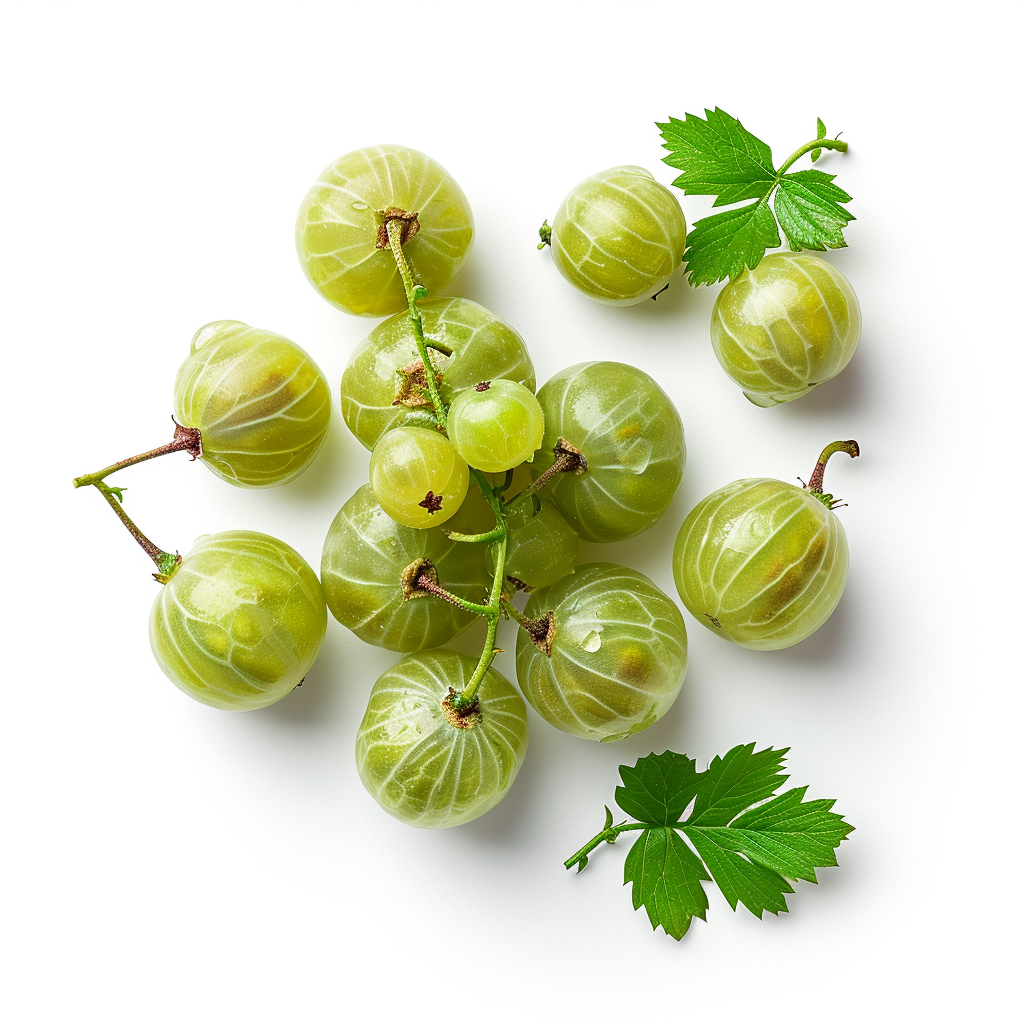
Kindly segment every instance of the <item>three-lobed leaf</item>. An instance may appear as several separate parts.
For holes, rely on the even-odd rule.
[[[669,154],[663,161],[682,172],[672,183],[688,194],[715,196],[714,207],[755,200],[738,208],[716,213],[697,221],[690,233],[684,258],[692,285],[709,284],[738,276],[746,268],[755,269],[768,249],[780,246],[780,225],[794,251],[845,247],[843,230],[854,218],[839,204],[851,201],[850,195],[832,183],[834,177],[815,170],[784,173],[795,158],[808,149],[803,148],[776,170],[770,148],[724,110],[705,110],[705,119],[691,113],[657,124]],[[846,148],[826,139],[825,125],[818,117],[815,141],[825,140],[830,148]],[[812,163],[821,155],[822,147],[811,150]]]
[[[815,868],[836,865],[835,850],[854,828],[832,811],[833,800],[805,800],[806,786],[776,794],[789,777],[781,770],[788,748],[756,750],[752,742],[713,759],[704,772],[698,772],[692,758],[669,751],[640,758],[634,766],[620,766],[621,785],[615,791],[616,804],[640,823],[613,825],[607,807],[604,830],[565,865],[586,866],[588,853],[602,842],[613,842],[622,831],[642,829],[626,858],[624,883],[632,883],[633,909],[645,908],[652,925],[679,939],[686,932],[693,917],[705,919],[708,903],[702,882],[714,881],[734,910],[741,903],[756,916],[787,912],[786,895],[794,891],[790,880],[817,881]]]

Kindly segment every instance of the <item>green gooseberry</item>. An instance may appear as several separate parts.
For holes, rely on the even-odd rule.
[[[442,646],[469,628],[477,619],[477,614],[417,590],[407,595],[403,590],[403,573],[420,558],[429,562],[444,589],[461,599],[479,602],[490,582],[485,562],[486,545],[452,542],[440,528],[416,529],[397,524],[380,506],[366,483],[343,505],[331,525],[322,551],[321,580],[328,606],[335,618],[367,643],[404,653]],[[484,502],[467,499],[446,527],[465,533],[482,533],[494,522]]]
[[[682,478],[686,456],[682,422],[671,400],[650,376],[638,368],[618,362],[601,361],[574,365],[556,374],[537,392],[546,423],[543,443],[529,469],[535,479],[548,472],[554,473],[544,493],[584,541],[609,542],[629,538],[653,526],[667,509]]]
[[[419,424],[431,408],[424,394],[425,380],[409,315],[406,310],[377,325],[352,354],[341,380],[341,407],[347,426],[366,448],[372,449],[381,435],[394,426]],[[439,376],[441,398],[449,406],[458,394],[486,379],[501,378],[519,382],[532,392],[537,387],[533,364],[520,334],[489,310],[469,299],[432,297],[418,303],[432,364]]]
[[[301,474],[320,450],[329,428],[332,395],[323,372],[302,348],[282,336],[235,321],[222,320],[205,325],[193,337],[190,354],[177,373],[174,390],[174,412],[181,427],[197,429],[201,436],[201,461],[222,479],[242,487],[273,486],[288,482]]]
[[[542,229],[542,239],[549,240],[555,264],[562,276],[586,295],[610,305],[631,305],[653,296],[665,288],[681,264],[686,244],[686,221],[675,195],[642,167],[626,165],[612,168],[587,178],[572,189],[559,208],[549,231]]]
[[[836,376],[850,361],[861,335],[861,313],[858,300],[847,278],[822,258],[805,252],[768,254],[753,270],[748,269],[724,286],[717,298],[712,314],[711,335],[715,354],[726,373],[742,387],[748,400],[764,408],[799,398],[818,385]]]
[[[327,631],[327,608],[319,580],[304,559],[290,545],[265,534],[247,531],[228,531],[200,538],[160,590],[150,616],[150,642],[160,668],[179,688],[205,705],[230,710],[254,710],[277,702],[300,683],[313,664]]]
[[[296,246],[305,275],[321,295],[338,308],[357,315],[388,316],[406,308],[406,292],[383,226],[391,216],[403,221],[401,246],[423,285],[432,293],[448,285],[468,257],[474,237],[473,217],[465,194],[447,171],[431,158],[406,146],[380,145],[349,152],[324,169],[301,203],[296,226]]]
[[[837,500],[821,491],[825,462],[838,450],[856,457],[860,451],[855,441],[833,443],[825,449],[808,484],[804,488],[771,478],[740,479],[716,491],[695,506],[681,526],[673,551],[674,579],[684,605],[701,624],[726,639],[751,649],[772,650],[790,647],[814,633],[832,614],[845,588],[849,562],[847,538],[843,526],[833,511]]]
[[[455,710],[449,697],[467,688],[477,662],[465,655],[443,649],[407,655],[374,683],[356,741],[357,770],[364,785],[385,811],[407,824],[425,828],[451,827],[473,820],[495,806],[509,791],[529,745],[525,704],[512,684],[493,668],[488,669],[480,685],[475,708],[463,713]]]
[[[563,731],[589,740],[617,741],[649,727],[669,710],[681,689],[687,665],[687,640],[684,622],[676,604],[642,573],[611,563],[596,562],[577,566],[575,573],[531,595],[524,610],[528,625],[518,635],[516,653],[517,677],[525,698],[546,721]]]

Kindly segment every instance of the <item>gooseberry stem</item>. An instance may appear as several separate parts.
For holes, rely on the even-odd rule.
[[[836,506],[836,501],[831,494],[823,493],[823,479],[826,466],[831,456],[841,451],[846,453],[852,458],[859,457],[860,451],[858,443],[853,440],[835,442],[827,446],[820,455],[805,489],[831,509]]]
[[[95,485],[114,472],[159,456],[179,451],[189,451],[193,461],[202,455],[202,441],[199,429],[185,426],[175,423],[174,439],[169,443],[145,453],[122,460],[94,473],[88,474],[74,479],[73,483],[76,488],[89,485]]]
[[[474,535],[450,534],[452,539],[483,543],[485,539],[494,546],[494,576],[487,605],[481,605],[459,599],[442,588],[427,576],[420,575],[416,581],[417,588],[487,618],[488,622],[485,644],[473,674],[463,691],[454,693],[445,698],[447,708],[458,716],[467,716],[478,708],[477,691],[495,656],[495,641],[501,610],[507,542],[507,529],[499,492],[492,488],[484,475],[477,469],[471,468],[472,477],[495,515],[495,527],[485,534]],[[428,392],[441,430],[446,430],[447,409],[441,397],[417,302],[428,295],[426,287],[414,281],[408,261],[402,249],[404,222],[396,217],[385,222],[386,234],[405,288],[410,318],[419,355],[423,365]]]
[[[418,301],[428,295],[427,289],[414,281],[408,261],[402,249],[403,220],[395,218],[387,220],[386,229],[389,243],[405,288],[409,310],[409,315],[418,352],[423,365],[428,389],[428,393],[441,429],[446,430],[447,411],[439,393],[436,375],[430,359],[427,342],[423,333],[422,317],[417,305]]]
[[[165,585],[174,574],[183,559],[178,553],[172,554],[159,548],[145,536],[124,510],[120,498],[120,489],[110,487],[100,480],[91,484],[97,488],[131,534],[157,567],[159,572],[153,574],[154,579]]]
[[[412,590],[424,592],[447,602],[448,603],[479,615],[488,615],[490,610],[488,606],[483,605],[460,598],[446,590],[426,575],[420,575],[413,581]]]
[[[588,855],[601,844],[606,842],[610,844],[614,842],[622,832],[633,830],[641,830],[651,826],[641,823],[625,823],[618,825],[609,825],[584,846],[563,863],[567,870],[573,866],[579,864],[579,871],[586,865]]]
[[[786,160],[777,173],[776,178],[776,184],[790,167],[801,157],[807,153],[817,149],[834,150],[845,153],[848,149],[848,143],[834,139],[817,139],[802,146],[797,150]]]

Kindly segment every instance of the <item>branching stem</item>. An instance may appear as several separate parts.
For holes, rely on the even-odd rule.
[[[472,676],[463,691],[450,694],[446,701],[449,710],[457,715],[468,714],[478,706],[477,693],[495,655],[495,641],[501,610],[507,542],[507,530],[500,492],[491,486],[484,475],[475,468],[471,468],[472,476],[495,516],[495,527],[486,533],[473,535],[454,532],[449,535],[451,539],[469,543],[490,543],[494,550],[494,576],[487,604],[482,605],[460,599],[446,591],[428,576],[420,576],[416,581],[417,588],[487,618],[488,624],[485,644]],[[430,397],[440,428],[444,431],[447,421],[447,409],[441,397],[429,350],[431,346],[424,336],[421,316],[417,303],[428,295],[427,289],[415,281],[402,248],[403,221],[396,218],[386,220],[385,227],[389,244],[405,287],[410,318]]]
[[[395,218],[387,221],[386,228],[389,243],[405,288],[409,310],[409,315],[419,355],[423,364],[430,398],[442,430],[446,430],[447,411],[440,395],[435,371],[431,362],[426,339],[423,332],[422,317],[416,303],[429,294],[424,286],[415,282],[407,259],[402,249],[403,220]]]
[[[173,441],[147,452],[117,462],[99,471],[76,478],[73,483],[76,488],[96,484],[115,472],[159,456],[179,451],[188,451],[194,460],[202,455],[202,446],[201,433],[197,428],[187,427],[176,423]]]

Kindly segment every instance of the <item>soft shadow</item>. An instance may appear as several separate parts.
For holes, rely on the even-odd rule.
[[[370,688],[349,685],[346,669],[354,663],[347,641],[356,639],[339,635],[344,628],[332,620],[328,626],[328,635],[315,663],[299,686],[279,702],[261,711],[268,720],[306,728],[331,729],[353,711],[352,705],[365,700]]]
[[[827,413],[848,413],[863,405],[868,391],[867,385],[870,367],[866,363],[867,355],[858,349],[848,365],[834,378],[817,386],[807,394],[782,406],[791,415],[807,417],[817,417]]]
[[[767,656],[782,662],[809,667],[842,661],[853,651],[857,636],[854,623],[857,617],[857,606],[856,595],[846,592],[830,617],[814,634],[794,646],[777,651],[767,652],[751,652],[761,657]],[[824,673],[819,678],[832,678],[832,674]]]

